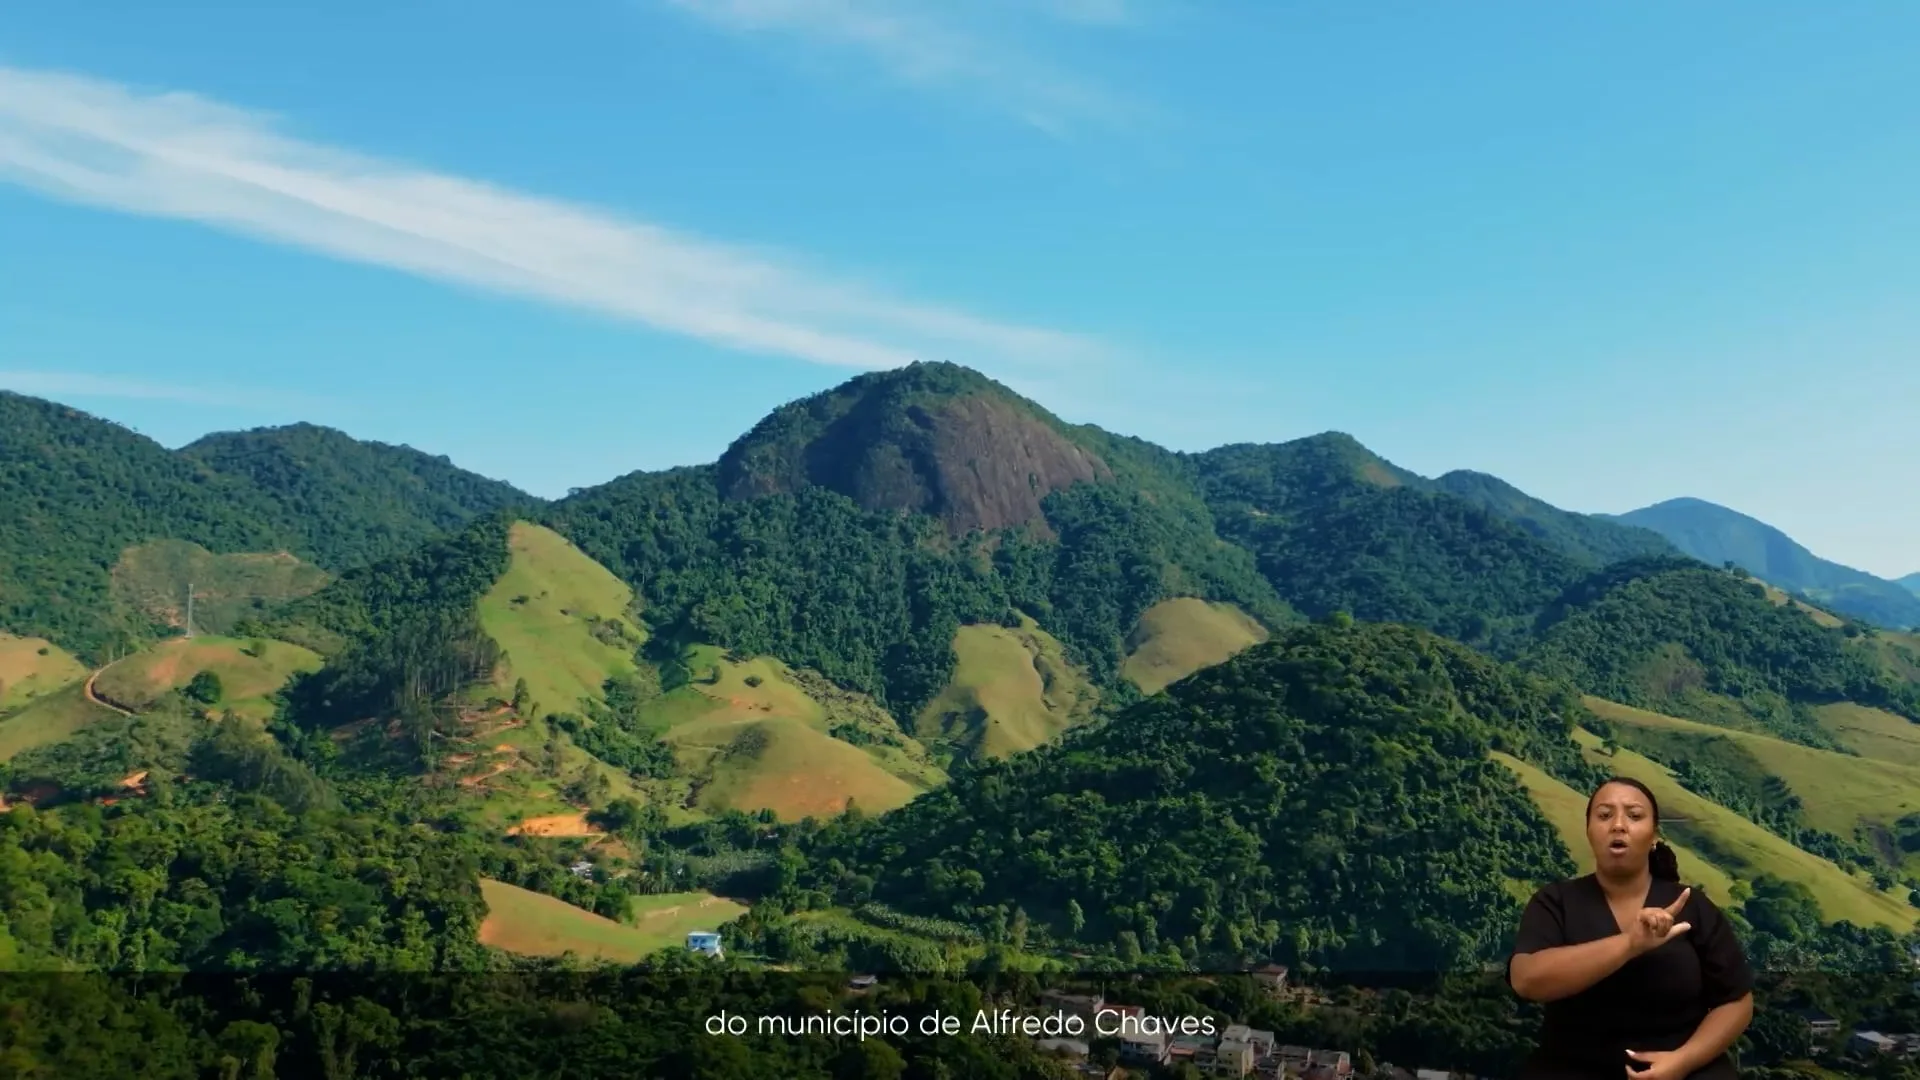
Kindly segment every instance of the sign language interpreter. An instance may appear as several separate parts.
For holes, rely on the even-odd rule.
[[[1595,865],[1593,873],[1543,887],[1526,906],[1508,968],[1509,983],[1521,997],[1546,1004],[1542,1040],[1522,1071],[1523,1080],[1733,1080],[1738,1074],[1727,1052],[1751,1022],[1753,973],[1727,917],[1704,895],[1680,884],[1677,856],[1658,836],[1659,810],[1652,792],[1637,780],[1613,777],[1593,792],[1587,810],[1587,831]]]

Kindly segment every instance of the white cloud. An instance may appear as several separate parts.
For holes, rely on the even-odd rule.
[[[262,116],[185,93],[149,93],[87,77],[0,67],[0,178],[56,198],[136,214],[190,220],[351,260],[506,294],[600,312],[733,349],[855,368],[890,368],[918,359],[945,359],[977,366],[1062,364],[1097,357],[1102,350],[1087,338],[898,299],[830,277],[777,255],[707,240],[614,214],[305,142],[277,133]]]
[[[1050,22],[1086,27],[1112,27],[1133,21],[1129,0],[1048,0],[1035,6],[1030,0],[705,0],[668,0],[672,5],[717,26],[739,33],[779,34],[863,52],[895,79],[920,87],[961,90],[1015,113],[1038,128],[1057,133],[1082,122],[1120,123],[1138,111],[1118,95],[1033,54],[1021,44],[1031,30]]]
[[[0,389],[46,398],[95,398],[170,401],[207,405],[251,408],[274,403],[272,399],[250,391],[151,382],[137,378],[68,372],[0,370]]]

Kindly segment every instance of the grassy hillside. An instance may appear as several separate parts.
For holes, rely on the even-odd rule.
[[[326,572],[286,552],[214,554],[200,545],[181,540],[159,540],[127,548],[112,568],[112,604],[134,624],[184,629],[187,589],[192,588],[194,629],[208,633],[229,634],[243,619],[261,619],[290,602],[317,592],[331,580]]]
[[[1624,748],[1611,755],[1604,753],[1598,737],[1583,731],[1575,733],[1590,761],[1612,772],[1632,776],[1647,783],[1661,803],[1667,833],[1737,879],[1750,881],[1764,874],[1802,883],[1815,895],[1825,920],[1887,926],[1900,933],[1911,929],[1920,921],[1920,913],[1901,897],[1877,890],[1864,875],[1849,874],[1834,864],[1802,850],[1751,821],[1683,788],[1662,765]]]
[[[1908,719],[1885,711],[1849,703],[1837,703],[1816,708],[1814,712],[1822,726],[1832,733],[1843,746],[1864,758],[1920,768],[1920,726]]]
[[[36,699],[86,678],[89,670],[70,654],[42,638],[17,637],[0,632],[0,715],[23,706]]]
[[[1596,865],[1585,829],[1588,796],[1532,765],[1506,754],[1493,752],[1493,759],[1514,772],[1559,834],[1571,857],[1582,874],[1592,872]],[[1679,859],[1683,880],[1702,889],[1716,902],[1729,904],[1735,879],[1705,856],[1669,836],[1669,842]]]
[[[1791,605],[1805,613],[1819,625],[1828,628],[1838,628],[1844,625],[1845,621],[1829,612],[1790,595],[1776,586],[1764,582],[1760,582],[1767,599],[1779,606]]]
[[[1098,694],[1066,658],[1061,644],[1024,615],[1018,628],[989,625],[961,626],[952,643],[956,659],[952,681],[915,720],[914,734],[931,747],[960,756],[1000,757],[1040,746],[1091,715]]]
[[[1891,833],[1897,821],[1920,810],[1920,766],[1853,756],[1796,744],[1760,734],[1736,731],[1590,698],[1586,703],[1595,714],[1617,724],[1670,733],[1698,743],[1723,737],[1747,752],[1767,774],[1778,778],[1804,803],[1804,820],[1814,827],[1851,839],[1860,828]],[[1841,714],[1857,717],[1864,711],[1856,707]],[[1919,731],[1911,722],[1900,721]]]
[[[481,878],[481,890],[488,912],[479,929],[480,943],[521,955],[555,957],[571,952],[579,958],[631,964],[660,949],[684,945],[686,933],[698,929],[715,929],[746,911],[741,905],[703,893],[672,894],[640,898],[633,924],[619,923],[546,895],[487,878]]]
[[[243,716],[265,719],[273,714],[272,696],[297,674],[320,669],[321,657],[303,647],[269,639],[241,639],[199,634],[192,638],[172,638],[110,665],[99,674],[94,686],[96,695],[108,703],[137,712],[168,693],[186,688],[196,675],[209,671],[219,678],[223,693],[207,706],[217,711],[230,709]]]
[[[866,812],[877,813],[898,807],[945,778],[920,748],[890,724],[877,724],[873,708],[862,712],[847,704],[817,700],[804,684],[812,680],[772,658],[730,659],[714,647],[692,649],[686,660],[697,681],[670,692],[648,706],[646,716],[662,728],[687,780],[675,785],[690,808],[772,809],[783,821],[839,813],[851,799]]]
[[[526,679],[532,698],[541,711],[579,711],[581,698],[599,696],[605,679],[634,672],[634,651],[645,639],[634,617],[632,592],[624,583],[550,529],[519,521],[508,529],[509,562],[506,570],[479,601],[480,625],[506,653],[496,683],[510,693],[517,679]]]
[[[1146,694],[1152,694],[1196,671],[1224,661],[1246,648],[1267,639],[1270,633],[1260,623],[1231,605],[1208,602],[1190,596],[1162,601],[1145,612],[1127,640],[1127,658],[1121,665],[1121,675]]]
[[[6,761],[26,751],[66,740],[93,723],[116,716],[112,711],[89,702],[84,695],[84,682],[75,682],[61,689],[37,698],[28,705],[0,719],[0,761]]]

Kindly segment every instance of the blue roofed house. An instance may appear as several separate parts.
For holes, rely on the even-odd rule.
[[[693,952],[718,958],[723,956],[720,933],[710,931],[693,931],[687,935],[687,948]]]

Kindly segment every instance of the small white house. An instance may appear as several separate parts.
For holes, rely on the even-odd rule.
[[[723,956],[720,933],[711,931],[696,931],[688,933],[687,948],[693,952],[718,958]]]

